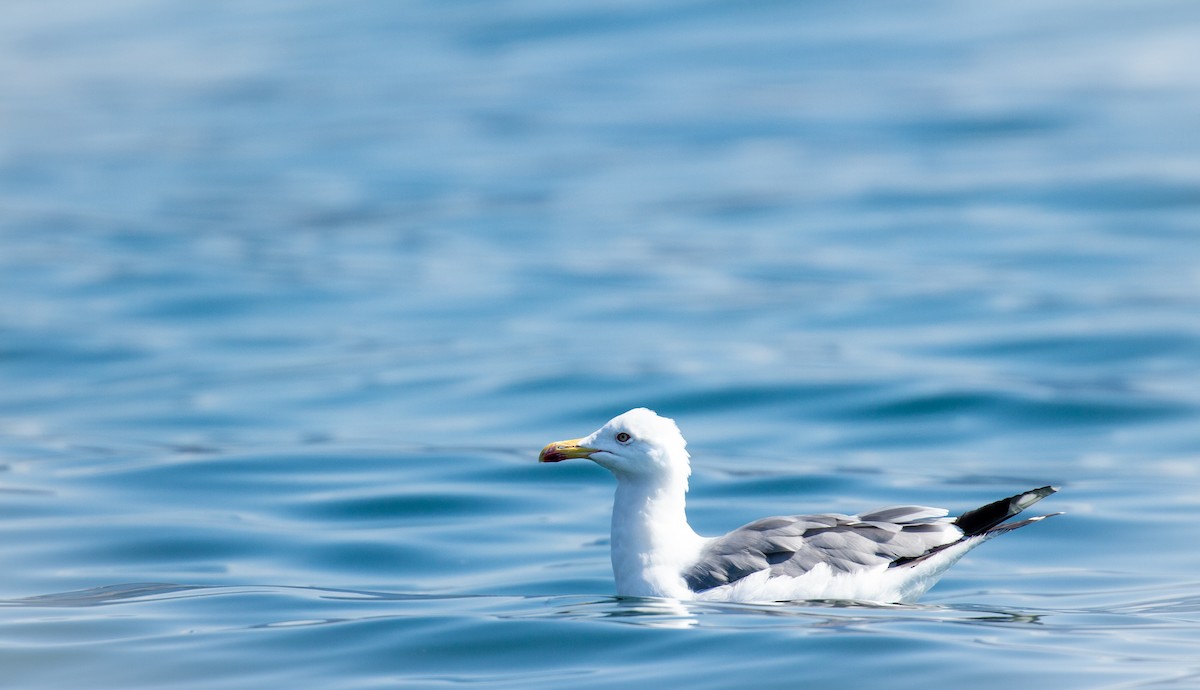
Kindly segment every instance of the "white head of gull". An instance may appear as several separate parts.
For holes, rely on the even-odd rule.
[[[1047,486],[1012,496],[950,518],[947,510],[920,506],[895,506],[853,516],[833,513],[771,517],[752,522],[721,537],[708,538],[698,535],[688,524],[684,507],[691,467],[685,441],[674,421],[642,407],[617,416],[587,437],[548,444],[539,455],[541,463],[585,458],[609,470],[617,479],[611,526],[611,556],[617,594],[693,600],[754,602],[829,599],[880,602],[912,602],[922,595],[965,553],[990,538],[1051,516],[1046,514],[1015,522],[1004,522],[1058,489]]]

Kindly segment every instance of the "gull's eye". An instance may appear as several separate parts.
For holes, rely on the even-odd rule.
[[[624,444],[629,443],[632,438],[630,434],[626,432],[619,432],[615,437],[618,442]]]

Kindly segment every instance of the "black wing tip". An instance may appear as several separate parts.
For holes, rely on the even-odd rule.
[[[1014,522],[1004,523],[1010,518],[1018,514],[1047,496],[1057,493],[1060,489],[1055,486],[1044,486],[987,504],[981,507],[964,513],[956,518],[954,524],[964,532],[963,537],[953,542],[939,546],[917,556],[900,558],[890,563],[889,568],[916,564],[949,547],[975,537],[988,538],[1063,514],[1058,512],[1035,516]]]
[[[1014,508],[1018,508],[1018,512],[1036,503],[1046,497],[1056,493],[1060,490],[1059,487],[1048,485],[1019,494],[1011,498],[1014,502]]]
[[[965,536],[973,536],[987,532],[1046,497],[1059,491],[1059,487],[1048,485],[993,502],[976,509],[965,512],[955,519],[955,523],[963,532]]]
[[[1014,522],[1006,523],[999,525],[987,530],[981,535],[976,535],[989,537],[1017,529],[1050,518],[1066,514],[1061,511],[1035,516]]]

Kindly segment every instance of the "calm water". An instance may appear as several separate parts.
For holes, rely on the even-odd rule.
[[[1200,682],[1200,135],[1200,8],[1190,2],[833,3],[603,2],[105,2],[24,0],[0,8],[0,661],[6,688],[631,687],[1188,688]],[[699,605],[613,598],[606,543],[612,479],[589,464],[536,465],[543,443],[587,433],[616,413],[641,404],[678,419],[695,457],[692,524],[712,534],[771,513],[865,509],[900,501],[964,508],[1048,482],[1065,488],[1042,505],[1068,514],[977,549],[916,607]]]

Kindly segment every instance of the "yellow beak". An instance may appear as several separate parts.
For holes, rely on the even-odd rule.
[[[597,449],[580,445],[581,439],[572,439],[552,443],[546,446],[539,455],[539,462],[558,462],[569,459],[584,458],[589,458]]]

